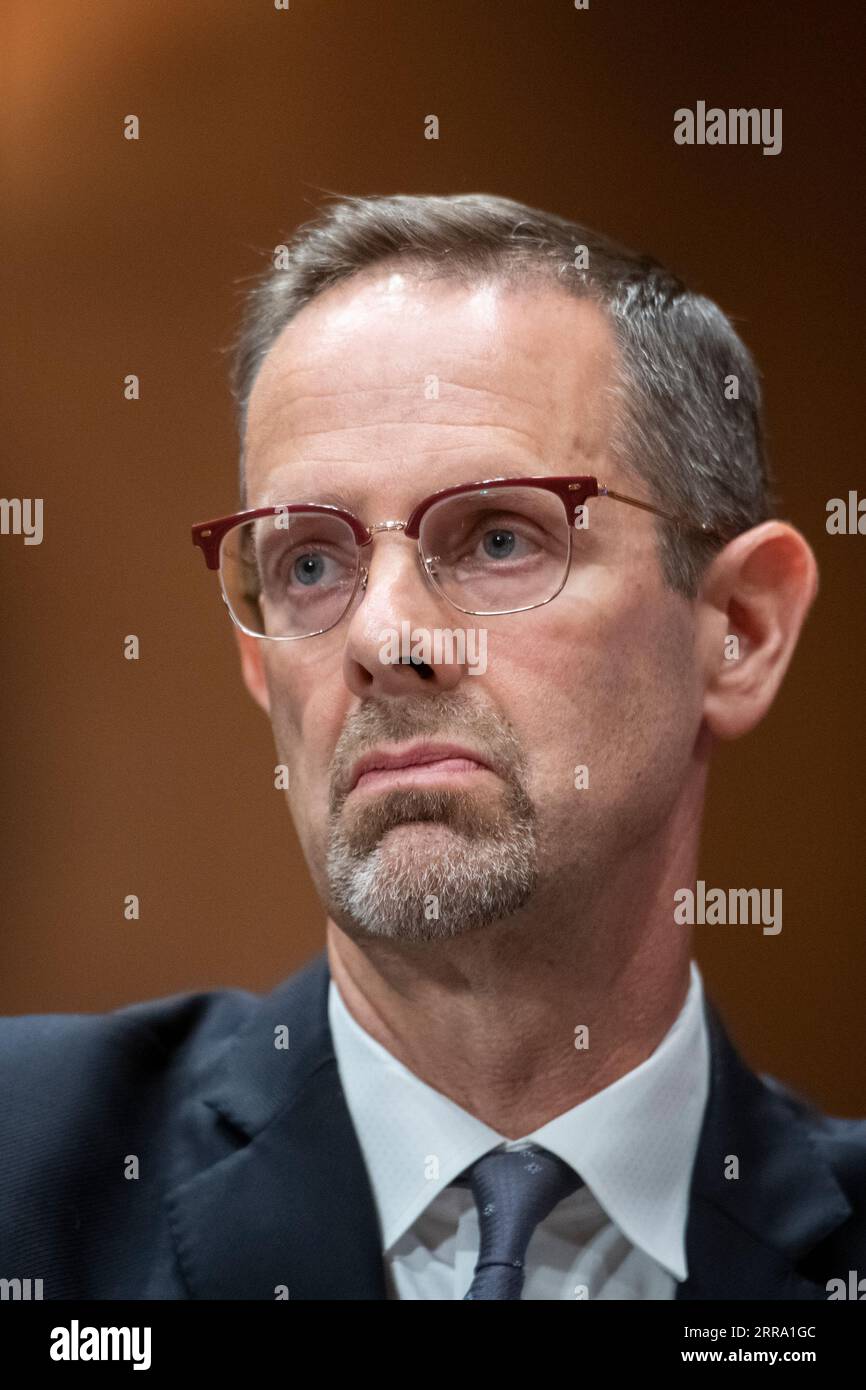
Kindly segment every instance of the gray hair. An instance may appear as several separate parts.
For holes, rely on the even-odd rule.
[[[631,251],[583,225],[503,197],[481,194],[446,196],[340,197],[299,228],[286,245],[283,268],[274,268],[274,259],[247,294],[241,328],[232,346],[231,386],[237,409],[241,451],[241,497],[245,500],[244,445],[249,398],[260,366],[282,329],[308,302],[339,282],[394,257],[421,278],[444,278],[471,285],[492,277],[514,286],[545,282],[598,304],[610,320],[619,348],[613,391],[615,402],[612,454],[663,509],[704,522],[730,538],[771,516],[770,480],[764,447],[760,383],[755,362],[725,313],[710,299],[690,291],[677,277],[652,257]],[[665,580],[675,590],[693,597],[706,564],[722,542],[660,519],[660,557]]]

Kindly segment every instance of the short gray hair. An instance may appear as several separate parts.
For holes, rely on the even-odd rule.
[[[666,510],[702,521],[729,537],[768,519],[773,505],[764,443],[759,375],[752,356],[721,309],[707,297],[691,292],[676,276],[651,256],[635,253],[584,225],[503,197],[480,193],[448,196],[340,197],[298,228],[287,244],[281,269],[272,262],[247,293],[241,328],[232,346],[231,386],[237,409],[241,451],[241,496],[245,505],[244,446],[249,398],[260,366],[283,328],[306,304],[332,286],[382,262],[397,258],[421,278],[444,278],[471,286],[491,277],[515,286],[542,281],[597,303],[608,316],[620,349],[616,369],[613,456],[649,489],[652,499]],[[720,541],[660,520],[661,565],[667,584],[687,596],[694,596],[704,568]]]

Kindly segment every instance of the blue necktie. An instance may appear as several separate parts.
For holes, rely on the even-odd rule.
[[[464,1298],[472,1300],[520,1300],[524,1281],[524,1259],[533,1231],[559,1202],[583,1185],[583,1181],[570,1166],[541,1146],[518,1150],[492,1150],[475,1162],[463,1175],[472,1191],[479,1217],[480,1247],[472,1283]]]

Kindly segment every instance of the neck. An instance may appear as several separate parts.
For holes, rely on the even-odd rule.
[[[348,1011],[369,1034],[420,1078],[508,1139],[520,1138],[609,1085],[645,1060],[661,1042],[682,1008],[688,988],[691,941],[687,929],[673,923],[674,892],[695,880],[697,826],[693,816],[686,835],[682,824],[668,826],[664,844],[645,845],[620,862],[592,901],[582,901],[576,883],[548,885],[513,917],[447,940],[421,944],[352,936],[328,919],[327,947],[330,970]],[[576,1028],[587,1028],[586,1046],[575,1047]]]

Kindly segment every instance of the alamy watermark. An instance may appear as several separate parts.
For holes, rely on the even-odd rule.
[[[849,490],[847,498],[831,498],[826,504],[827,517],[825,527],[828,534],[866,535],[866,497],[860,498],[856,490]]]
[[[133,1370],[148,1370],[151,1365],[151,1328],[147,1326],[81,1326],[77,1319],[72,1319],[69,1326],[58,1325],[51,1330],[50,1358],[55,1361],[132,1361]]]
[[[849,1300],[856,1301],[866,1301],[866,1278],[861,1278],[858,1271],[849,1268],[847,1281],[840,1277],[829,1279],[825,1286],[827,1293],[828,1301]]]
[[[674,892],[674,921],[681,925],[713,925],[762,924],[764,935],[775,935],[782,931],[782,889],[777,889],[707,888],[704,880],[698,880],[695,889],[683,888]]]
[[[782,151],[782,108],[708,108],[704,101],[697,101],[695,110],[679,107],[674,113],[674,140],[676,144],[701,145],[749,144],[762,146],[763,155],[776,155]]]
[[[43,539],[43,499],[0,498],[0,534],[23,536],[25,545],[40,545]]]
[[[0,1301],[41,1301],[43,1297],[43,1278],[23,1278],[17,1277],[15,1278],[0,1278]]]
[[[379,634],[379,660],[383,665],[421,663],[431,666],[446,664],[466,666],[470,675],[483,674],[487,668],[487,630],[483,628],[456,629],[424,628],[412,629],[410,623],[404,620],[398,628],[385,628]]]

